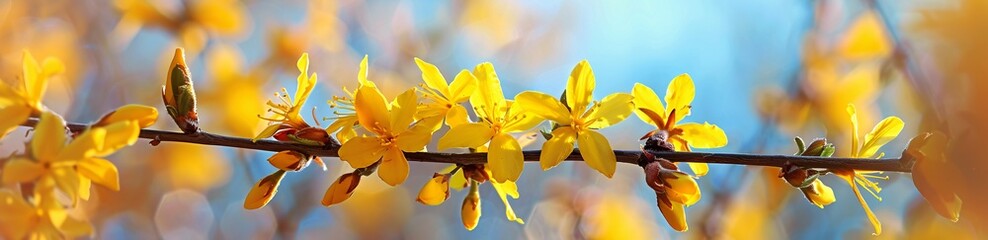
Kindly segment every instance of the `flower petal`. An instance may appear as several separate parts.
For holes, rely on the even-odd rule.
[[[705,176],[709,171],[709,167],[707,163],[700,163],[691,162],[687,163],[690,168],[695,176],[700,177]]]
[[[294,97],[293,109],[297,109],[302,107],[305,103],[313,90],[317,82],[317,74],[313,73],[310,77],[308,74],[308,68],[309,62],[307,53],[303,53],[303,55],[298,59],[297,66],[300,72],[299,76],[297,78],[297,88]]]
[[[295,151],[289,150],[285,150],[277,153],[268,158],[267,161],[273,166],[281,170],[288,171],[299,171],[306,166],[307,157],[303,154]]]
[[[524,224],[524,221],[516,215],[508,200],[507,196],[511,196],[515,199],[519,198],[518,197],[517,186],[513,181],[507,181],[502,183],[492,182],[491,183],[501,200],[504,204],[506,217],[509,221],[512,221],[520,224]]]
[[[394,99],[394,100],[391,104],[390,117],[391,127],[392,131],[399,132],[409,128],[409,126],[414,120],[414,116],[417,110],[418,99],[414,88],[407,90]]]
[[[634,111],[638,118],[644,122],[649,124],[656,125],[663,124],[661,123],[656,123],[656,119],[655,119],[638,109],[647,109],[657,114],[661,118],[661,114],[665,114],[665,110],[660,99],[658,97],[656,93],[650,88],[640,83],[636,83],[633,88],[631,93],[633,97],[632,102],[634,103],[636,111]]]
[[[453,127],[470,122],[469,121],[468,113],[465,108],[461,105],[457,104],[450,108],[447,112],[445,118],[446,124]]]
[[[156,108],[144,105],[134,104],[129,104],[118,108],[112,112],[104,116],[96,125],[103,125],[103,126],[122,121],[137,121],[142,129],[143,128],[149,127],[155,123],[158,116],[158,112]]]
[[[503,112],[502,109],[506,108],[505,100],[499,79],[497,76],[493,66],[490,62],[486,62],[477,65],[474,70],[473,74],[477,79],[477,90],[470,96],[470,102],[479,118],[484,119],[496,116],[495,112]]]
[[[93,153],[93,156],[102,157],[107,156],[115,152],[121,148],[132,145],[135,143],[139,136],[140,132],[140,128],[137,121],[127,121],[123,122],[119,122],[111,124],[102,128],[106,130],[105,137],[103,143],[96,146],[101,146]]]
[[[593,91],[595,87],[595,77],[591,67],[587,60],[582,60],[572,70],[567,83],[566,90],[566,105],[569,106],[572,111],[582,113],[593,99]]]
[[[396,148],[390,148],[385,152],[380,167],[379,165],[378,173],[379,177],[386,183],[392,186],[397,186],[404,182],[408,175],[409,171],[409,165],[402,151]]]
[[[577,140],[580,150],[580,152],[588,166],[598,171],[608,178],[612,177],[616,169],[616,157],[607,139],[601,134],[592,130],[587,130],[578,133]]]
[[[670,116],[671,111],[676,110],[676,119],[672,122],[677,123],[682,119],[691,114],[691,103],[694,99],[695,95],[695,86],[690,76],[684,73],[674,78],[670,83],[667,89],[665,99],[667,107],[665,116]]]
[[[22,65],[24,86],[26,91],[26,96],[32,105],[39,103],[43,97],[48,84],[48,78],[44,76],[44,71],[32,54],[26,50],[24,50],[22,56]]]
[[[821,208],[832,203],[836,201],[834,192],[830,187],[826,185],[819,179],[815,179],[813,183],[809,187],[801,188],[801,190],[804,194],[808,201],[817,206]]]
[[[362,168],[367,167],[381,159],[387,149],[378,138],[374,137],[361,136],[353,138],[342,145],[339,151],[340,159],[349,163],[354,168]]]
[[[861,156],[859,146],[860,148],[859,141],[859,124],[855,106],[852,104],[847,104],[846,110],[849,115],[851,123],[852,136],[851,143],[851,151],[852,157],[857,157]]]
[[[683,130],[683,135],[681,136],[692,148],[719,148],[727,145],[728,141],[727,137],[724,131],[716,125],[707,123],[706,122],[702,124],[696,123],[687,123],[678,125],[675,127]]]
[[[27,159],[19,158],[14,158],[9,160],[3,165],[2,178],[2,184],[6,185],[16,183],[33,181],[40,177],[44,172],[44,167],[38,163]]]
[[[251,140],[255,142],[258,140],[268,138],[272,136],[280,129],[281,125],[282,124],[272,124],[270,125],[269,125],[264,129],[260,132],[253,138]]]
[[[79,162],[77,168],[80,174],[96,183],[115,191],[119,191],[119,175],[116,166],[108,160],[96,158],[86,158]]]
[[[436,66],[430,63],[424,61],[417,57],[415,57],[414,60],[416,64],[422,73],[422,78],[428,87],[435,89],[445,96],[450,96],[449,86],[439,70]]]
[[[525,110],[528,114],[533,114],[542,118],[556,122],[562,125],[569,125],[573,121],[569,110],[557,99],[547,94],[533,91],[525,91],[516,96],[514,105],[518,106]]]
[[[479,123],[468,123],[452,127],[439,139],[438,146],[438,150],[443,150],[456,147],[460,147],[475,148],[486,143],[491,139],[495,132],[487,124]]]
[[[59,154],[66,144],[66,130],[64,121],[62,117],[52,112],[45,111],[41,115],[40,120],[35,129],[31,143],[31,151],[34,158],[43,162],[53,160]]]
[[[859,155],[863,157],[870,157],[875,155],[881,147],[897,137],[904,127],[904,122],[899,118],[894,116],[890,116],[879,122],[872,130],[872,131],[865,135],[863,144],[860,150]]]
[[[670,201],[669,200],[668,205],[666,201],[658,200],[658,206],[660,211],[666,220],[669,225],[675,230],[681,232],[687,231],[688,227],[685,214],[684,204],[676,202]],[[658,198],[662,198],[661,194]]]
[[[498,182],[515,181],[519,178],[523,169],[524,160],[520,145],[514,137],[506,133],[501,133],[494,136],[491,140],[488,151],[488,165],[492,173],[493,179]]]
[[[415,152],[422,151],[430,141],[432,136],[432,127],[427,125],[432,125],[429,123],[420,123],[411,129],[400,134],[396,138],[395,142],[401,150],[408,152]]]
[[[560,127],[552,132],[552,138],[545,142],[542,147],[542,151],[540,157],[540,163],[543,170],[547,170],[559,164],[572,153],[576,139],[576,133],[574,129],[570,127]]]
[[[447,96],[451,102],[456,103],[461,103],[467,101],[475,92],[477,88],[477,78],[469,71],[464,69],[457,74],[454,79],[450,86],[449,96]]]
[[[0,116],[5,116],[2,118],[0,118],[0,138],[6,135],[12,131],[22,123],[26,121],[30,115],[32,111],[31,109],[25,106],[21,105],[12,105],[0,109]]]
[[[508,112],[505,117],[506,121],[502,126],[502,131],[512,133],[526,131],[542,123],[544,119],[534,114],[526,112],[526,110],[512,101],[508,101]]]
[[[587,118],[588,121],[594,121],[587,127],[597,129],[608,127],[624,120],[630,115],[633,109],[634,105],[632,102],[633,96],[629,94],[621,93],[614,93],[603,98],[598,106],[592,110]]]
[[[697,202],[701,197],[701,192],[697,183],[692,177],[685,173],[677,171],[673,171],[665,180],[668,184],[666,187],[677,195],[683,197],[677,201],[689,206]]]
[[[360,125],[369,131],[377,133],[381,131],[390,132],[389,126],[391,126],[389,109],[385,98],[376,86],[361,86],[357,91],[355,95],[354,105],[359,121]]]

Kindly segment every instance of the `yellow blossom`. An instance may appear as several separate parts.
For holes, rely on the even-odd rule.
[[[820,180],[816,178],[808,187],[800,188],[806,198],[813,204],[821,208],[832,203],[836,201],[836,199],[833,191],[830,187],[826,185]]]
[[[412,125],[417,107],[417,97],[414,89],[410,89],[401,94],[389,105],[383,95],[375,85],[362,85],[355,94],[354,105],[357,115],[359,124],[365,129],[374,134],[374,136],[361,136],[350,139],[340,147],[339,154],[341,159],[348,162],[354,168],[365,168],[381,160],[380,165],[377,170],[380,178],[385,182],[393,186],[401,184],[408,175],[409,167],[403,152],[414,152],[421,151],[430,140],[432,131],[430,123],[419,122]]]
[[[544,143],[540,160],[543,171],[557,165],[573,151],[574,143],[578,144],[584,160],[590,167],[610,178],[614,173],[616,168],[616,158],[608,140],[596,130],[610,126],[622,121],[630,115],[632,110],[632,95],[621,93],[616,93],[606,96],[600,101],[593,101],[592,93],[595,87],[595,77],[588,61],[584,60],[576,65],[572,71],[567,83],[563,102],[548,94],[531,91],[522,92],[516,97],[517,103],[527,112],[555,122],[560,126],[552,131],[552,138]]]
[[[2,181],[4,184],[43,181],[49,181],[54,182],[58,189],[65,194],[75,203],[78,198],[89,199],[90,182],[94,182],[114,190],[119,190],[118,170],[110,161],[100,158],[111,154],[120,148],[133,144],[139,135],[139,128],[136,121],[127,121],[117,122],[104,127],[98,127],[87,130],[67,143],[67,139],[64,122],[59,115],[49,112],[43,112],[30,143],[27,157],[16,157],[10,160],[4,165]]]
[[[70,215],[57,201],[54,193],[50,191],[44,192],[36,192],[31,202],[25,201],[20,195],[8,190],[0,190],[0,212],[5,213],[0,215],[0,237],[7,239],[73,239],[91,235],[93,228],[87,219],[80,219]],[[36,186],[36,190],[48,188],[47,183]]]
[[[328,101],[329,106],[335,109],[333,113],[337,116],[328,118],[335,120],[326,129],[327,134],[336,132],[336,138],[342,143],[346,143],[349,139],[358,136],[354,128],[358,125],[358,120],[357,113],[354,107],[355,95],[345,87],[343,89],[347,96],[333,96],[332,100]],[[357,78],[358,80],[358,89],[362,86],[367,85],[372,86],[376,86],[373,82],[368,80],[368,58],[366,54],[360,64]]]
[[[659,209],[671,227],[678,231],[686,231],[688,227],[685,216],[685,207],[692,205],[699,201],[702,195],[698,185],[692,176],[678,170],[676,165],[664,159],[658,159],[658,161],[652,162],[644,166],[646,184],[655,191]]]
[[[853,104],[847,105],[847,111],[850,116],[852,129],[851,149],[851,157],[860,158],[880,158],[885,155],[882,153],[877,155],[879,148],[892,140],[900,133],[904,126],[903,122],[900,118],[893,116],[888,117],[878,123],[869,133],[864,136],[863,142],[860,142],[858,128],[859,130],[856,110]],[[881,176],[882,172],[874,171],[865,171],[849,169],[834,169],[835,174],[846,181],[852,188],[868,217],[875,230],[875,235],[881,234],[881,224],[869,207],[862,195],[858,186],[861,186],[870,193],[881,202],[881,198],[877,195],[881,190],[877,183],[870,179],[887,179],[887,176]]]
[[[518,179],[523,169],[524,161],[520,144],[510,133],[520,132],[532,128],[543,120],[532,114],[526,114],[514,103],[504,98],[500,83],[492,64],[488,62],[479,64],[474,70],[474,75],[477,79],[477,89],[469,99],[480,121],[476,123],[465,123],[454,126],[439,140],[438,148],[442,150],[453,147],[466,147],[475,148],[489,142],[488,165],[496,182],[514,181]]]
[[[464,69],[459,72],[451,83],[447,83],[446,80],[436,66],[415,57],[415,61],[422,73],[422,77],[425,83],[421,87],[424,97],[431,100],[428,104],[424,104],[419,111],[418,118],[435,117],[441,117],[445,119],[446,124],[452,127],[469,122],[467,111],[461,104],[469,100],[471,96],[477,88],[477,78],[469,71]]]
[[[670,82],[664,99],[666,106],[662,104],[656,93],[650,88],[637,82],[632,90],[633,100],[636,109],[635,114],[644,122],[655,125],[657,129],[649,133],[646,137],[658,131],[667,131],[669,135],[668,141],[673,144],[676,150],[688,152],[693,148],[717,148],[725,146],[728,142],[727,136],[722,129],[715,125],[704,122],[703,124],[695,123],[679,123],[682,119],[691,114],[692,107],[691,103],[695,96],[695,86],[689,74],[683,74],[676,77]],[[704,163],[689,163],[690,167],[697,176],[704,176],[708,171],[708,166]]]
[[[122,121],[136,121],[138,126],[141,128],[149,127],[156,122],[158,115],[157,109],[149,106],[136,104],[128,104],[117,109],[105,115],[94,125],[97,126],[103,126]]]
[[[417,201],[425,205],[434,206],[438,205],[445,201],[449,196],[449,185],[451,174],[440,174],[436,173],[421,189],[416,200]]]
[[[507,198],[517,199],[520,197],[516,183],[512,181],[507,181],[500,183],[493,181],[489,181],[492,174],[484,165],[466,165],[462,167],[457,167],[457,165],[451,165],[440,172],[447,172],[443,174],[436,173],[432,179],[424,185],[419,194],[417,201],[426,205],[435,206],[444,202],[448,197],[449,188],[451,187],[457,190],[461,190],[470,184],[479,185],[485,182],[489,182],[503,203],[505,208],[505,215],[508,220],[521,224],[525,224],[523,220],[517,216]]]
[[[55,58],[46,58],[39,64],[31,54],[26,50],[24,50],[22,60],[23,65],[21,78],[22,82],[20,87],[9,86],[4,82],[0,82],[0,115],[4,116],[0,123],[0,137],[4,136],[20,124],[27,120],[30,115],[39,113],[45,109],[41,102],[44,96],[49,80],[58,74],[64,72],[64,67],[61,61]]]
[[[311,127],[305,121],[300,113],[303,106],[316,85],[317,79],[317,74],[308,75],[309,59],[307,53],[303,53],[298,60],[296,65],[300,73],[297,79],[297,87],[294,96],[288,94],[287,90],[283,88],[281,92],[275,94],[281,102],[279,104],[269,100],[266,104],[271,108],[267,111],[273,114],[269,117],[257,116],[262,119],[270,121],[269,125],[252,140],[256,140],[266,138],[273,136],[278,130],[287,128],[299,130]]]

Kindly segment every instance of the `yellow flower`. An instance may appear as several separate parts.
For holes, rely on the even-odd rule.
[[[912,179],[917,189],[931,207],[941,216],[953,222],[958,222],[963,202],[957,192],[956,183],[960,181],[957,176],[962,176],[959,169],[949,164],[947,156],[948,139],[945,133],[939,132],[924,133],[910,140],[909,146],[903,154],[914,158],[916,162],[912,169]]]
[[[0,82],[0,115],[4,116],[0,123],[0,137],[4,136],[26,120],[31,114],[38,114],[45,109],[41,102],[44,96],[49,80],[58,74],[64,72],[64,67],[61,61],[55,58],[46,58],[40,65],[27,50],[23,50],[22,65],[23,63],[22,76],[22,85],[18,88],[8,85],[4,82]]]
[[[490,181],[491,172],[483,165],[466,165],[462,167],[457,167],[457,165],[451,165],[440,172],[445,172],[445,174],[436,173],[430,181],[426,183],[420,191],[417,201],[426,205],[433,206],[442,204],[449,197],[449,188],[460,190],[471,185],[476,186],[485,182],[489,182],[502,201],[505,207],[505,215],[508,220],[521,224],[525,224],[523,220],[517,216],[513,209],[508,201],[509,196],[513,199],[518,199],[519,195],[516,183],[512,181],[507,181],[500,183],[494,181]],[[469,218],[464,217],[464,223],[468,230],[472,230],[476,225],[475,221],[472,226],[465,221]],[[468,209],[462,209],[464,214],[471,214],[471,220],[474,213],[464,211]],[[470,191],[476,191],[472,186]],[[479,198],[476,203],[479,205]],[[466,198],[470,198],[469,194]]]
[[[317,81],[317,74],[308,75],[309,58],[307,53],[303,53],[297,62],[297,67],[300,73],[297,79],[297,87],[294,96],[294,100],[283,87],[282,92],[275,94],[282,103],[276,103],[269,100],[266,104],[271,107],[268,111],[274,114],[269,117],[264,117],[259,114],[258,117],[271,122],[268,126],[252,140],[267,138],[273,136],[278,130],[287,129],[301,130],[310,127],[303,118],[300,112],[303,106],[314,88]]]
[[[860,158],[880,158],[885,155],[882,153],[877,155],[879,148],[892,140],[902,131],[904,124],[900,118],[893,116],[887,117],[876,125],[871,132],[865,135],[863,142],[859,145],[858,121],[855,107],[852,103],[847,106],[847,111],[850,116],[852,129],[851,153],[851,157]],[[887,176],[881,176],[882,172],[876,171],[864,171],[849,169],[834,169],[835,174],[846,181],[852,188],[868,217],[875,230],[875,235],[881,234],[881,224],[868,206],[859,189],[859,185],[863,187],[877,199],[881,202],[881,198],[877,195],[881,190],[877,183],[870,179],[887,179]]]
[[[11,159],[4,165],[2,181],[4,184],[42,181],[53,181],[59,190],[65,194],[75,203],[80,198],[87,200],[89,196],[90,183],[94,182],[116,191],[119,187],[118,170],[110,161],[100,158],[111,154],[118,149],[135,143],[140,129],[136,121],[127,121],[117,122],[104,127],[98,127],[87,130],[66,144],[67,140],[64,121],[59,115],[49,112],[43,112],[40,121],[35,129],[33,138],[30,143],[28,156]]]
[[[361,136],[353,138],[343,144],[339,151],[340,158],[348,163],[354,168],[365,168],[381,160],[377,171],[380,178],[385,182],[393,186],[400,184],[406,179],[409,169],[408,163],[402,151],[414,152],[423,150],[425,146],[431,139],[431,123],[418,122],[412,126],[417,107],[417,97],[414,89],[410,89],[401,94],[389,105],[383,95],[375,85],[362,85],[355,94],[354,105],[357,114],[359,125],[376,136]]]
[[[714,124],[704,123],[688,123],[678,124],[682,119],[691,114],[692,107],[691,103],[695,96],[695,86],[689,74],[683,74],[676,77],[669,83],[665,97],[665,107],[660,101],[656,93],[650,88],[637,82],[632,90],[633,100],[636,109],[635,114],[644,122],[655,125],[657,129],[649,133],[646,137],[659,131],[667,131],[669,135],[668,141],[673,144],[676,150],[688,152],[693,148],[717,148],[725,146],[728,142],[727,137],[723,130]],[[696,176],[704,176],[708,171],[708,166],[704,163],[688,163]]]
[[[678,231],[687,231],[688,227],[685,216],[685,207],[694,204],[700,200],[701,196],[701,192],[698,185],[692,176],[678,170],[676,165],[664,159],[659,160],[648,164],[644,167],[646,184],[655,191],[659,209],[671,227]]]
[[[480,64],[474,70],[474,74],[477,78],[477,89],[470,98],[475,113],[481,121],[477,123],[465,123],[454,126],[438,141],[438,148],[442,150],[453,147],[466,147],[475,148],[489,142],[488,166],[493,174],[494,180],[498,182],[513,181],[518,179],[523,169],[524,160],[519,142],[510,133],[520,132],[531,128],[543,121],[532,114],[526,114],[516,105],[504,98],[499,80],[492,64],[488,62]]]
[[[555,122],[560,126],[552,131],[552,138],[544,143],[540,159],[541,165],[544,170],[554,167],[570,155],[574,147],[574,142],[578,144],[584,160],[590,167],[609,177],[613,175],[616,168],[616,158],[608,141],[603,135],[595,130],[607,127],[622,121],[630,115],[632,110],[632,95],[621,93],[615,93],[607,96],[601,101],[593,101],[592,93],[595,87],[595,76],[587,60],[583,60],[576,65],[572,71],[567,84],[563,102],[547,94],[531,91],[521,92],[516,98],[517,103],[527,112]]]
[[[242,2],[234,0],[204,0],[184,1],[178,12],[162,7],[167,5],[158,4],[150,0],[115,0],[113,5],[121,14],[120,20],[113,30],[114,43],[126,46],[135,35],[145,26],[161,28],[175,35],[183,46],[187,46],[193,53],[197,52],[205,46],[210,34],[233,36],[241,34],[250,29],[249,25],[251,21],[246,7]]]
[[[59,203],[55,202],[56,195],[52,192],[42,193],[36,193],[32,202],[25,201],[20,195],[8,190],[0,190],[0,212],[5,213],[0,215],[0,237],[7,239],[73,239],[91,235],[93,229],[87,219],[79,219],[70,215]],[[43,184],[37,187],[44,187]]]
[[[355,95],[345,87],[343,89],[347,96],[333,96],[332,100],[328,101],[329,107],[336,109],[333,113],[337,116],[328,118],[335,120],[326,129],[327,133],[337,132],[336,137],[341,143],[345,143],[350,139],[357,136],[354,127],[358,125],[358,121],[357,113],[354,107]],[[366,85],[373,86],[377,86],[367,79],[368,75],[368,58],[366,54],[359,65],[360,68],[357,76],[358,82],[358,89],[362,86]]]
[[[452,127],[469,122],[467,111],[461,104],[469,100],[471,96],[477,88],[477,78],[469,71],[464,69],[459,72],[451,83],[447,83],[446,80],[436,66],[415,57],[415,61],[422,73],[422,77],[425,83],[421,87],[424,97],[431,100],[431,102],[423,105],[419,111],[418,118],[437,117],[441,117],[445,119],[446,124]]]

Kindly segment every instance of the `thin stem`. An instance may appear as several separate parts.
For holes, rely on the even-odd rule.
[[[892,158],[876,159],[845,158],[778,155],[763,155],[736,153],[669,152],[649,152],[656,157],[667,159],[674,162],[688,162],[777,167],[782,167],[787,163],[806,168],[821,168],[828,169],[847,168],[859,170],[865,170],[895,172],[911,172],[913,159],[906,158],[896,159]],[[338,157],[339,146],[316,146],[267,140],[259,140],[253,143],[250,139],[213,134],[205,132],[186,134],[181,132],[150,129],[142,129],[139,138],[152,139],[152,143],[165,142],[177,142],[278,152],[288,150],[324,157]],[[483,164],[487,162],[487,153],[444,153],[422,152],[409,152],[404,154],[408,161],[419,162],[469,164]],[[641,150],[615,150],[617,162],[633,164],[638,164],[642,154]],[[524,161],[539,161],[542,151],[523,151]],[[72,131],[82,131],[89,127],[85,124],[75,123],[68,123],[67,127]],[[583,161],[578,148],[565,159],[569,161]],[[33,127],[38,123],[38,119],[32,118],[20,125],[29,127]]]

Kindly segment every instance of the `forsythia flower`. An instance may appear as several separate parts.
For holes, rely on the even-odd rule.
[[[91,234],[93,229],[87,219],[78,219],[70,214],[56,201],[56,197],[53,191],[41,192],[35,195],[31,202],[25,201],[20,195],[8,190],[0,190],[0,212],[4,212],[0,216],[0,237],[7,239],[71,239],[80,238]],[[35,188],[52,188],[47,184],[43,183]]]
[[[588,61],[583,60],[574,67],[568,80],[564,96],[565,99],[561,101],[547,94],[530,91],[520,93],[516,98],[517,103],[529,113],[555,122],[561,126],[553,130],[551,138],[543,144],[540,162],[544,171],[557,165],[573,152],[574,142],[578,144],[584,160],[590,167],[610,178],[614,173],[616,168],[616,157],[607,139],[595,130],[607,127],[622,121],[630,115],[632,110],[632,96],[624,93],[615,93],[607,96],[599,102],[593,100],[592,93],[595,87],[595,76]]]
[[[678,170],[676,165],[664,159],[659,159],[656,161],[648,164],[644,167],[646,184],[656,192],[657,200],[657,204],[662,214],[672,228],[678,231],[684,231],[688,230],[685,214],[685,207],[694,204],[700,200],[701,196],[701,192],[698,185],[692,176]]]
[[[297,87],[294,95],[294,99],[288,94],[287,90],[283,88],[281,93],[276,93],[276,95],[282,103],[276,103],[269,100],[266,104],[271,107],[268,111],[275,115],[272,117],[260,117],[272,123],[260,134],[254,138],[255,140],[270,137],[278,130],[284,128],[288,128],[301,129],[309,127],[303,118],[300,113],[301,109],[316,85],[317,79],[317,74],[308,75],[309,58],[306,52],[297,60],[297,67],[300,73],[297,79]]]
[[[900,118],[893,116],[887,117],[876,125],[871,132],[865,135],[864,140],[859,146],[858,122],[855,108],[853,104],[847,105],[847,111],[850,116],[852,129],[852,135],[851,156],[857,158],[874,158],[880,147],[894,139],[900,133],[904,126],[903,122]],[[841,178],[848,182],[862,206],[875,230],[875,235],[881,234],[881,224],[875,216],[867,204],[860,191],[858,185],[862,186],[877,199],[880,201],[882,199],[877,195],[882,189],[874,182],[870,179],[887,179],[887,177],[879,176],[882,172],[874,171],[865,171],[849,169],[834,169],[834,173]],[[885,155],[882,153],[876,157],[879,158]]]
[[[20,124],[27,120],[32,114],[38,114],[45,109],[41,102],[45,93],[49,80],[58,74],[64,72],[64,67],[61,61],[55,58],[46,58],[40,65],[27,50],[23,50],[22,65],[23,63],[22,76],[22,86],[16,88],[8,85],[4,82],[0,82],[0,115],[4,116],[0,122],[0,137],[4,136]]]
[[[441,150],[453,147],[466,147],[475,148],[490,142],[487,163],[493,175],[493,179],[498,182],[513,181],[518,179],[523,169],[524,158],[519,143],[510,133],[520,132],[531,128],[543,121],[532,114],[523,113],[518,105],[504,98],[500,83],[493,66],[491,63],[481,63],[474,70],[474,75],[477,79],[477,90],[469,99],[480,122],[476,123],[465,123],[454,126],[439,140],[438,147]]]
[[[376,136],[361,136],[350,139],[338,150],[341,159],[348,162],[354,168],[365,168],[379,161],[378,174],[383,181],[393,186],[401,184],[408,175],[409,167],[403,151],[414,152],[423,150],[430,139],[432,134],[431,123],[418,122],[412,125],[417,108],[418,99],[413,88],[401,94],[389,105],[383,95],[375,85],[362,85],[355,94],[354,105],[360,125]]]
[[[354,105],[355,95],[344,87],[343,89],[347,96],[333,96],[333,100],[327,101],[331,108],[338,109],[333,112],[336,116],[328,118],[336,120],[325,129],[327,133],[337,132],[336,137],[342,143],[346,143],[349,139],[358,136],[354,128],[358,123],[358,117]],[[365,55],[359,65],[358,77],[358,89],[362,86],[366,85],[373,86],[377,86],[367,79],[368,75],[368,57]]]
[[[4,165],[2,183],[7,184],[39,181],[44,182],[48,181],[54,182],[58,189],[65,194],[75,203],[80,198],[87,200],[89,196],[90,183],[94,182],[114,190],[119,190],[118,170],[110,161],[100,158],[111,154],[120,148],[133,144],[139,136],[139,129],[137,121],[121,121],[102,127],[91,128],[66,144],[67,138],[64,121],[56,114],[49,112],[43,112],[30,143],[28,156],[23,158],[13,158]]]
[[[963,202],[955,188],[955,183],[960,181],[957,176],[962,176],[959,169],[949,164],[946,156],[948,144],[948,137],[940,131],[932,133],[924,133],[912,139],[903,154],[914,158],[916,162],[912,169],[912,179],[917,189],[931,207],[941,216],[953,222],[958,222]]]
[[[657,129],[647,134],[643,139],[659,131],[665,131],[669,133],[668,141],[674,146],[676,151],[690,152],[692,148],[717,148],[725,146],[728,142],[726,134],[717,125],[706,123],[688,123],[678,124],[682,119],[691,114],[691,103],[695,96],[695,88],[691,77],[685,73],[673,79],[668,86],[665,97],[666,106],[664,108],[657,95],[652,89],[640,83],[636,83],[632,90],[633,100],[636,109],[635,114],[644,122],[655,125]],[[697,176],[704,176],[708,171],[708,166],[704,163],[689,163],[690,167]]]
[[[419,118],[436,117],[441,117],[445,119],[446,124],[452,127],[469,122],[467,111],[461,104],[469,100],[471,96],[477,88],[477,78],[469,71],[464,69],[457,74],[452,82],[448,83],[436,66],[415,57],[415,61],[422,73],[422,77],[425,83],[422,87],[423,96],[433,101],[423,105],[418,114]]]

